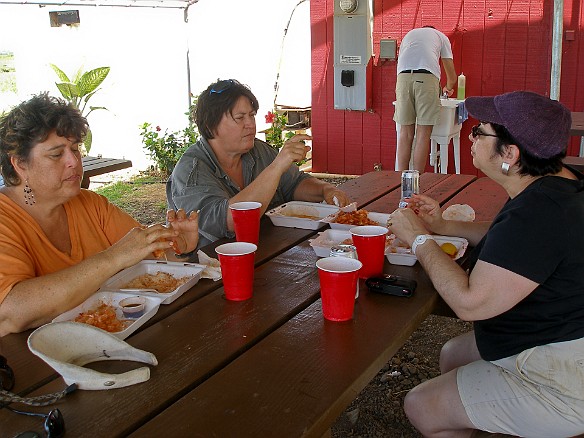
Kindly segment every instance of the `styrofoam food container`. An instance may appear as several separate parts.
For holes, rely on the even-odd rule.
[[[327,229],[320,233],[318,237],[309,241],[311,246],[315,252],[318,257],[329,257],[330,253],[331,247],[340,244],[347,239],[353,240],[350,232],[344,230],[332,229]]]
[[[309,240],[311,246],[318,257],[329,257],[331,248],[332,246],[350,242],[345,242],[348,238],[352,245],[352,234],[348,231],[337,229],[327,229],[322,232],[314,239]],[[388,239],[386,246],[390,243]]]
[[[411,253],[411,248],[405,248],[394,245],[389,245],[386,250],[386,256],[389,262],[396,265],[401,265],[412,266],[417,262],[417,257]],[[447,242],[449,242],[455,245],[457,249],[457,253],[453,259],[456,260],[463,256],[468,246],[468,242],[466,239],[458,237],[434,235],[434,238],[438,245],[441,245]]]
[[[274,225],[277,226],[315,230],[323,226],[322,219],[339,211],[339,207],[323,203],[313,203],[301,201],[290,201],[266,212],[266,216],[268,216]]]
[[[390,217],[390,214],[379,213],[375,212],[368,212],[368,218],[373,221],[374,221],[380,226],[387,227],[387,223]],[[354,227],[359,225],[351,224],[343,224],[332,222],[335,218],[330,218],[329,224],[332,229],[343,230],[347,231]],[[327,217],[327,222],[329,219]]]
[[[164,297],[157,297],[145,296],[145,306],[143,315],[135,319],[126,318],[123,314],[122,309],[119,302],[124,299],[137,296],[136,294],[108,291],[98,291],[81,304],[53,319],[52,322],[74,321],[79,314],[96,308],[102,303],[109,304],[116,308],[116,315],[118,319],[126,322],[126,328],[122,331],[111,333],[113,335],[123,340],[131,334],[151,318],[155,315]]]
[[[169,274],[176,278],[188,276],[193,277],[170,293],[161,293],[146,289],[131,289],[132,294],[137,295],[159,297],[163,299],[162,304],[168,304],[173,302],[198,282],[205,267],[205,266],[193,263],[179,262],[172,262],[152,260],[144,260],[133,266],[125,269],[114,275],[101,286],[99,290],[116,290],[122,292],[130,292],[124,288],[129,282],[135,278],[145,274],[155,274],[161,271]]]

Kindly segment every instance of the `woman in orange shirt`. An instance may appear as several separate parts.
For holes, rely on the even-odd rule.
[[[159,224],[145,228],[102,196],[80,188],[83,172],[79,147],[87,131],[87,122],[79,111],[62,100],[45,94],[35,96],[17,106],[0,120],[0,164],[5,186],[0,187],[0,336],[33,328],[48,322],[58,315],[80,304],[97,290],[103,282],[116,273],[158,253],[167,252],[167,257],[173,261],[175,253],[186,253],[195,249],[198,242],[198,222],[196,212],[187,216],[184,210],[167,212],[168,227]]]

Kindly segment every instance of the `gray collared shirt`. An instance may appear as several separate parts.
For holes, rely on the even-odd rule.
[[[223,237],[233,238],[235,234],[227,229],[227,211],[230,199],[241,191],[240,187],[224,172],[207,140],[201,137],[194,145],[190,146],[178,162],[166,184],[166,192],[169,209],[177,209],[182,208],[188,213],[199,210],[199,228],[200,236],[198,248]],[[266,143],[256,138],[252,149],[241,157],[245,187],[249,184],[277,157],[278,151]],[[311,176],[299,170],[297,165],[293,164],[282,176],[277,189],[267,210],[292,200],[296,188],[301,181]]]

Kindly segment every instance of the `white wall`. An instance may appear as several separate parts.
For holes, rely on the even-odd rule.
[[[218,78],[235,78],[248,85],[259,99],[258,130],[265,129],[264,115],[273,107],[275,82],[284,30],[293,9],[300,0],[255,0],[248,2],[237,0],[201,0],[189,8],[189,21],[185,25],[182,10],[139,8],[78,7],[81,24],[77,27],[50,28],[49,11],[74,9],[70,7],[42,7],[27,5],[0,5],[0,50],[12,50],[15,54],[18,96],[0,95],[0,110],[41,91],[59,95],[54,83],[58,79],[47,64],[54,63],[71,76],[81,65],[85,71],[100,66],[111,66],[111,71],[102,88],[90,101],[91,105],[107,107],[110,111],[98,111],[91,114],[89,120],[94,136],[91,154],[128,158],[133,161],[135,170],[144,169],[149,163],[142,147],[139,126],[147,121],[164,129],[179,130],[186,126],[188,105],[186,56],[187,48],[190,52],[192,93],[197,94]],[[296,9],[285,42],[279,82],[280,88],[277,103],[295,106],[310,106],[310,47],[309,4],[307,0]]]

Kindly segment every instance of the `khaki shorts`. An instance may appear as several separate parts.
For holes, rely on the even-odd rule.
[[[432,74],[420,73],[400,73],[397,78],[396,87],[396,100],[394,117],[394,121],[400,125],[411,125],[415,124],[424,125],[435,125],[438,121],[440,113],[440,86],[438,78]]]
[[[539,437],[570,437],[584,433],[584,339],[550,344],[529,349],[515,356],[492,362],[478,361],[459,368],[457,372],[457,383],[460,396],[468,416],[477,429],[493,433],[502,433],[532,438]]]

